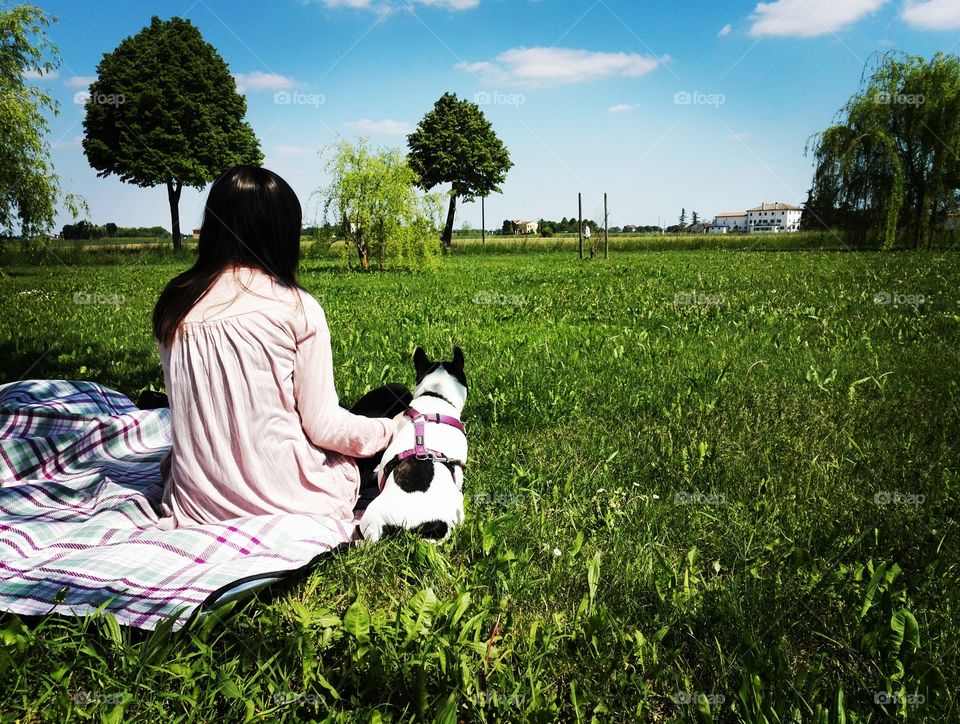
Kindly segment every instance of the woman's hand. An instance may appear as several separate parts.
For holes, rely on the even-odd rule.
[[[401,412],[396,415],[391,419],[393,424],[393,433],[392,438],[395,438],[398,432],[404,427],[406,423],[410,419],[406,416],[405,412]]]

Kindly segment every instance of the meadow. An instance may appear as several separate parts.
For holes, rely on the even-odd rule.
[[[556,721],[943,722],[957,719],[960,582],[958,478],[960,471],[960,255],[936,252],[893,253],[722,248],[627,250],[617,247],[609,260],[578,261],[571,252],[479,249],[459,246],[435,271],[348,272],[336,254],[306,254],[300,281],[322,303],[331,326],[338,392],[346,403],[384,381],[413,382],[412,350],[448,357],[455,343],[465,350],[470,390],[464,414],[471,445],[465,488],[467,520],[439,547],[407,537],[330,556],[310,576],[225,610],[181,633],[122,630],[107,619],[0,619],[0,712],[18,721]],[[148,317],[163,284],[186,265],[158,251],[33,266],[10,261],[0,269],[0,383],[21,378],[89,379],[129,394],[163,384]]]

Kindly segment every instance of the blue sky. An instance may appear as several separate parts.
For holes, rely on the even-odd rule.
[[[602,220],[603,192],[609,193],[610,225],[674,223],[682,207],[707,217],[772,201],[803,203],[813,170],[803,148],[810,135],[826,127],[857,86],[871,53],[893,49],[926,56],[960,50],[960,0],[789,0],[729,2],[576,0],[274,0],[270,3],[221,0],[131,1],[50,0],[39,5],[59,19],[49,31],[64,59],[56,76],[35,80],[60,100],[62,113],[51,122],[53,162],[66,190],[82,195],[89,203],[93,222],[170,227],[164,188],[144,189],[95,176],[81,150],[83,106],[73,100],[91,81],[101,56],[149,23],[151,16],[189,18],[221,53],[248,99],[248,118],[261,141],[266,166],[286,177],[301,198],[307,223],[321,214],[310,194],[326,184],[322,151],[340,137],[369,136],[374,144],[406,148],[405,136],[446,90],[477,102],[509,149],[514,163],[500,194],[487,199],[487,228],[498,227],[503,219],[576,216],[577,192],[584,193],[584,216]],[[186,230],[200,222],[205,191],[183,190],[181,222]],[[480,226],[478,203],[460,206],[457,222]]]

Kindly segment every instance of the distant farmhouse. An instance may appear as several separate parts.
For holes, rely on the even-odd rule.
[[[743,212],[730,212],[718,214],[709,228],[710,233],[717,234],[743,232],[750,233],[774,233],[799,231],[802,208],[788,204],[787,203],[762,203],[761,206],[749,209]]]
[[[714,234],[718,233],[745,232],[747,227],[747,212],[729,212],[718,214],[711,225],[709,232]]]
[[[502,233],[507,234],[521,235],[526,234],[536,234],[538,231],[538,222],[529,220],[505,220],[502,227]]]

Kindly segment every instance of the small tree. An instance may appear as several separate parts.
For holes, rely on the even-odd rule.
[[[414,132],[408,136],[409,163],[419,177],[419,185],[426,190],[443,183],[451,183],[449,207],[441,241],[445,248],[451,244],[457,198],[462,197],[467,201],[499,191],[508,171],[513,165],[507,150],[478,106],[470,101],[458,99],[455,94],[445,93],[424,117]]]
[[[49,127],[45,113],[59,114],[59,105],[47,93],[27,82],[29,75],[49,74],[61,64],[58,50],[44,30],[54,21],[41,9],[27,4],[9,9],[0,9],[0,245],[4,235],[12,235],[17,229],[26,244],[53,226],[57,202],[62,198],[75,217],[84,203],[73,195],[62,195],[58,177],[52,170],[49,145],[44,137]]]
[[[684,231],[687,227],[686,218],[686,213],[685,208],[682,208],[680,217],[679,218],[679,228]]]
[[[90,87],[90,99],[86,106],[84,152],[99,176],[117,175],[120,179],[143,187],[166,186],[172,221],[171,235],[174,249],[182,249],[178,204],[183,185],[202,188],[230,167],[240,164],[260,165],[263,158],[257,138],[245,119],[246,105],[227,66],[214,47],[204,41],[198,29],[187,20],[175,17],[165,22],[154,16],[149,26],[122,41],[113,52],[105,54],[97,68],[98,78]]]
[[[318,192],[323,196],[325,221],[332,211],[336,216],[336,223],[355,248],[361,270],[368,270],[371,256],[377,256],[379,268],[384,268],[385,257],[418,265],[435,264],[437,248],[435,240],[439,225],[440,201],[438,196],[416,192],[417,175],[409,166],[398,149],[370,149],[367,139],[361,137],[356,144],[341,139],[326,166],[331,178],[330,186]]]

